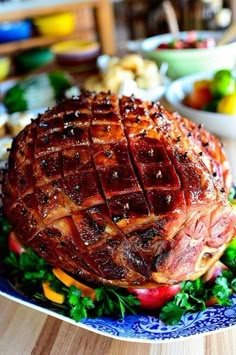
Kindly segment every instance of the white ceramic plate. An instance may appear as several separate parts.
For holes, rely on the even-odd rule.
[[[203,72],[183,77],[172,82],[166,92],[166,98],[173,108],[173,109],[177,111],[184,116],[199,124],[203,124],[206,129],[218,136],[231,139],[236,139],[236,116],[232,115],[223,114],[215,113],[204,111],[196,110],[185,106],[182,102],[185,96],[192,91],[193,83],[197,80],[213,78],[214,72]]]

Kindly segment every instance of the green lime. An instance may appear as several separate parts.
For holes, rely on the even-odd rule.
[[[227,69],[223,69],[216,72],[211,82],[211,91],[214,97],[220,97],[231,94],[236,91],[235,90],[235,80],[233,76],[231,71]]]

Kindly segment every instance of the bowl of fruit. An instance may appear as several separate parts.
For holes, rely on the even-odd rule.
[[[173,35],[169,33],[155,36],[145,39],[141,43],[141,50],[143,55],[156,62],[159,67],[163,63],[168,63],[168,70],[167,74],[170,78],[175,79],[184,76],[205,71],[221,69],[223,62],[226,69],[231,69],[235,66],[236,56],[236,43],[235,41],[222,45],[217,44],[223,33],[219,31],[186,31],[184,32],[179,32],[178,38],[173,38]]]
[[[223,68],[216,71],[197,73],[183,77],[172,82],[166,93],[166,97],[173,109],[188,118],[189,116],[194,121],[205,126],[209,130],[213,133],[221,137],[232,139],[236,139],[236,71]]]

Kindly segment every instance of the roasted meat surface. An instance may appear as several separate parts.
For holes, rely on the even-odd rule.
[[[175,113],[171,113],[158,103],[144,102],[133,97],[118,98],[115,94],[85,92],[79,97],[65,100],[41,115],[23,130],[14,140],[3,185],[3,200],[5,213],[21,241],[53,265],[61,268],[86,281],[127,287],[133,285],[152,285],[156,283],[174,284],[184,280],[193,280],[203,274],[221,255],[234,234],[236,216],[227,200],[227,196],[231,183],[230,169],[223,148],[217,139],[201,127]]]

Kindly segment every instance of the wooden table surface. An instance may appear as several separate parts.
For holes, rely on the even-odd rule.
[[[236,327],[209,335],[200,335],[187,339],[173,342],[158,344],[131,342],[118,340],[103,336],[67,323],[60,320],[24,306],[0,296],[0,354],[3,355],[63,355],[135,355],[236,355]]]
[[[167,343],[157,344],[130,342],[118,340],[103,336],[70,324],[24,306],[0,296],[0,355],[26,355],[30,354],[37,355],[61,355],[67,354],[72,355],[154,355],[236,355],[236,327],[209,335],[200,335],[187,339]],[[236,160],[235,156],[236,148],[236,141],[224,141],[226,150],[233,169],[234,178],[236,182]]]

